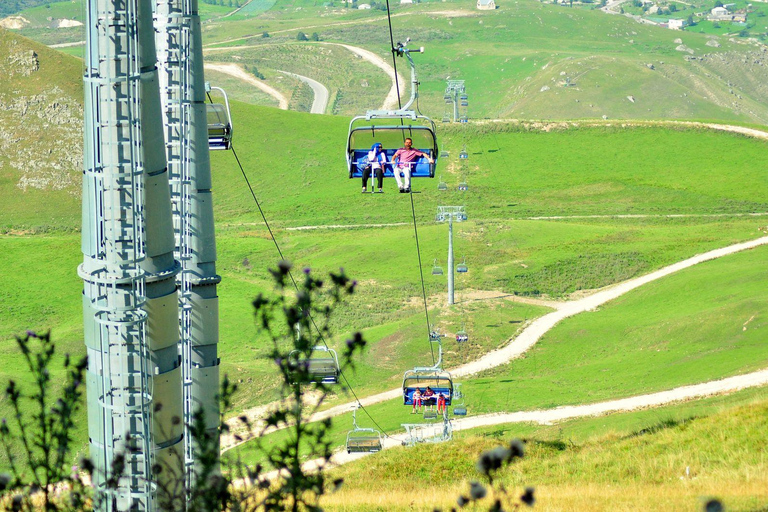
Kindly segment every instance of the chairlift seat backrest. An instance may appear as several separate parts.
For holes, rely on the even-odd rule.
[[[457,267],[457,272],[461,273],[465,273],[468,272],[468,268],[467,265],[463,264],[459,264]]]
[[[458,405],[453,407],[453,414],[456,416],[466,416],[467,414],[467,410],[466,406],[462,405]]]

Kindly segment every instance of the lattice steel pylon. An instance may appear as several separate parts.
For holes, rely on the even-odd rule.
[[[216,250],[211,188],[211,176],[206,113],[201,29],[197,0],[156,0],[154,18],[166,144],[173,210],[176,258],[181,262],[182,270],[178,277],[180,342],[178,352],[181,356],[183,422],[185,426],[183,459],[188,491],[192,487],[197,448],[190,434],[190,427],[199,409],[204,413],[206,429],[213,438],[218,438],[219,415],[218,398],[219,383],[218,332],[218,307],[217,284],[221,281],[216,272]]]
[[[448,297],[447,301],[449,305],[454,305],[454,266],[453,243],[453,231],[452,227],[454,221],[459,222],[466,221],[467,217],[464,206],[438,206],[438,210],[436,217],[436,222],[448,222],[449,228],[448,257]]]
[[[159,409],[154,396],[173,393],[173,370],[178,333],[175,279],[179,267],[173,256],[173,235],[168,177],[164,151],[150,0],[88,0],[86,8],[85,97],[85,149],[83,187],[82,263],[77,270],[83,281],[84,335],[88,358],[87,385],[90,452],[95,468],[93,478],[99,510],[157,510],[157,485],[152,466],[164,458],[169,440],[182,434],[172,418],[172,408]],[[124,454],[127,468],[116,489],[106,487],[114,458]]]
[[[467,114],[468,102],[468,97],[466,93],[465,80],[448,80],[444,94],[444,98],[446,105],[445,110],[447,115],[449,108],[452,112],[453,122],[466,122],[468,118]]]

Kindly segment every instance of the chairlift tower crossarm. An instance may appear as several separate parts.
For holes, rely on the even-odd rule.
[[[436,222],[448,222],[449,229],[448,250],[448,305],[454,305],[454,267],[453,244],[453,221],[460,222],[467,220],[464,206],[438,206],[438,210],[436,217]]]

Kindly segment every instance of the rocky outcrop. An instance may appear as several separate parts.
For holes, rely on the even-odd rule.
[[[16,186],[23,191],[30,189],[62,190],[76,196],[80,194],[80,175],[83,164],[82,134],[83,126],[83,114],[81,102],[54,84],[46,85],[41,74],[39,56],[33,49],[19,40],[11,39],[0,50],[0,173],[16,182]]]

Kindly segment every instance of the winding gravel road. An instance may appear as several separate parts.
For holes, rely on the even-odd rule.
[[[204,69],[208,70],[217,71],[235,77],[251,84],[278,100],[279,109],[288,110],[288,100],[283,94],[245,71],[239,64],[234,64],[204,63]]]
[[[278,72],[295,78],[307,84],[312,88],[314,95],[313,103],[311,107],[310,113],[315,114],[322,114],[326,111],[329,99],[329,92],[327,88],[319,82],[316,81],[308,77],[281,70],[277,70]]]

